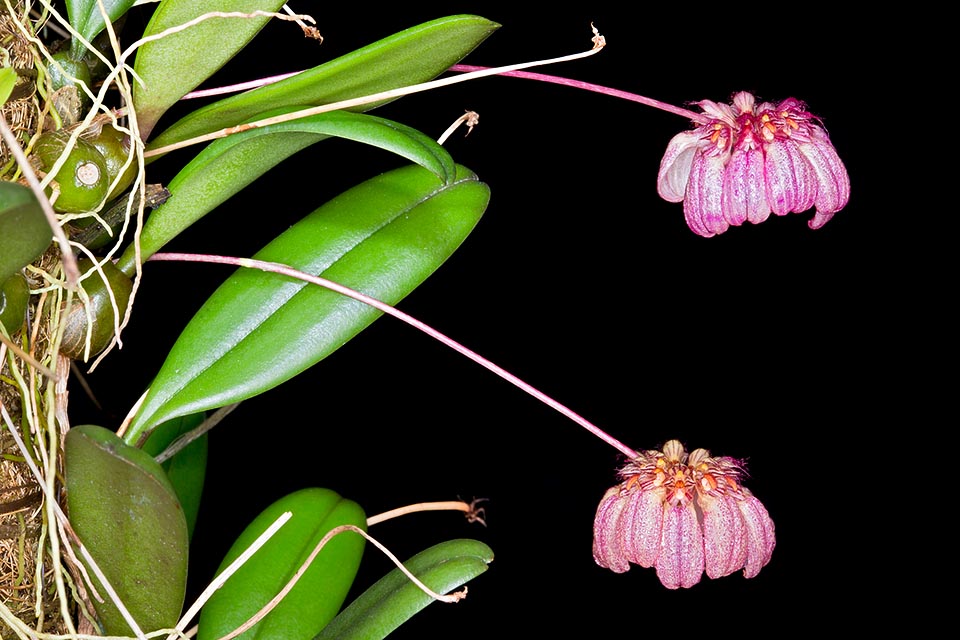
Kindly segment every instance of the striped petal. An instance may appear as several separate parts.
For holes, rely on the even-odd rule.
[[[658,577],[664,586],[671,589],[690,587],[698,583],[704,570],[704,540],[693,504],[689,503],[665,507],[660,552],[655,565]]]
[[[629,561],[646,568],[653,567],[659,553],[661,538],[661,531],[664,509],[663,505],[664,489],[651,490],[639,490],[629,497],[629,501],[621,516],[620,524],[621,530],[621,542],[625,555]]]
[[[764,176],[764,154],[758,147],[749,149],[738,149],[733,152],[724,174],[722,207],[725,219],[732,225],[738,226],[747,220],[755,224],[765,221],[771,212],[767,199]]]
[[[672,138],[661,161],[657,184],[658,194],[665,200],[669,202],[681,202],[684,198],[693,160],[698,151],[698,145],[700,141],[700,134],[693,132],[682,132]]]
[[[723,214],[722,197],[725,157],[721,154],[700,153],[694,159],[691,169],[684,204],[684,212],[688,226],[697,234],[707,237],[722,233],[728,229],[729,225]]]
[[[596,562],[599,566],[610,569],[616,573],[622,573],[628,571],[630,567],[620,543],[618,528],[621,514],[627,503],[627,499],[619,494],[619,487],[614,487],[607,491],[600,503],[595,517],[594,530],[593,555]]]
[[[817,193],[814,203],[816,207],[815,217],[809,222],[809,226],[814,229],[819,228],[829,220],[833,214],[843,208],[850,199],[850,185],[849,176],[845,167],[825,133],[818,129],[813,129],[814,135],[811,142],[799,145],[799,148],[811,166],[817,181]]]
[[[747,557],[746,532],[742,517],[734,498],[727,495],[717,496],[701,495],[699,501],[703,514],[703,527],[706,573],[712,579],[727,575],[743,567]]]
[[[755,577],[763,567],[770,561],[775,545],[775,535],[774,524],[767,511],[760,501],[751,495],[737,502],[746,529],[747,551],[747,557],[744,567],[744,577],[749,578]]]
[[[767,200],[771,210],[777,215],[784,215],[788,213],[805,211],[813,206],[817,191],[816,175],[808,160],[792,140],[776,140],[765,148],[765,157],[764,170]]]

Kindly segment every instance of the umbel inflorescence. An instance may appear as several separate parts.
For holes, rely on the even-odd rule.
[[[661,162],[657,183],[658,194],[669,202],[683,202],[686,221],[691,230],[704,237],[714,236],[748,221],[756,224],[766,220],[771,212],[779,216],[816,209],[808,225],[814,229],[820,228],[850,200],[850,181],[848,173],[819,118],[807,111],[805,103],[795,98],[788,98],[777,103],[763,102],[758,104],[752,94],[742,91],[735,94],[730,105],[704,100],[694,103],[702,109],[699,113],[644,96],[612,88],[562,77],[517,70],[503,71],[503,75],[561,84],[633,101],[688,118],[695,123],[695,128],[672,137]],[[463,72],[486,70],[488,68],[456,64],[451,70]]]
[[[694,130],[680,133],[672,138],[661,161],[657,185],[660,196],[670,202],[683,202],[686,223],[696,233],[707,238],[747,222],[761,223],[772,213],[782,216],[792,212],[799,213],[815,207],[815,214],[808,224],[813,229],[820,228],[849,201],[850,193],[849,176],[827,133],[800,100],[789,98],[777,104],[756,102],[752,94],[738,91],[731,106],[704,99],[698,103],[706,116]]]
[[[595,517],[593,555],[599,565],[618,573],[626,572],[632,563],[647,568],[654,567],[662,584],[668,588],[691,587],[699,582],[705,570],[709,578],[719,578],[742,568],[745,577],[752,578],[770,561],[775,545],[774,524],[761,502],[739,482],[744,470],[741,462],[729,457],[712,457],[706,449],[696,449],[688,455],[680,441],[670,440],[661,451],[651,450],[640,453],[618,471],[622,482],[606,491]]]

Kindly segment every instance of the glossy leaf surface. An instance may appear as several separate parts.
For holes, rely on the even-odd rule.
[[[105,28],[106,23],[101,12],[100,2],[106,12],[107,18],[111,23],[126,13],[136,0],[66,0],[68,19],[72,27],[77,30],[84,39],[92,43],[94,38]],[[71,44],[71,56],[80,61],[85,51],[83,44],[78,40],[73,40]]]
[[[296,106],[326,104],[431,80],[461,60],[501,25],[475,15],[453,15],[412,27],[331,61],[276,83],[229,97],[195,111],[175,123],[149,143],[148,148],[157,148],[251,120],[265,111]],[[357,109],[367,111],[379,105],[370,103]]]
[[[208,452],[208,435],[205,433],[161,464],[176,493],[187,520],[188,534],[192,538],[199,510],[204,485]],[[158,426],[141,449],[154,458],[161,453],[180,436],[200,426],[206,417],[204,414],[191,414],[168,421]]]
[[[133,96],[141,137],[146,140],[159,119],[167,109],[219,69],[247,44],[268,22],[268,17],[212,17],[182,30],[145,43],[137,52],[133,69],[143,82],[134,84]],[[164,0],[157,6],[142,36],[151,38],[172,28],[179,27],[203,15],[215,12],[234,12],[249,14],[259,10],[275,12],[284,4],[284,0]],[[290,24],[291,33],[297,33],[298,27]]]
[[[399,570],[395,569],[368,589],[345,609],[316,636],[314,640],[378,640],[386,637],[398,627],[435,600],[424,592]],[[494,557],[491,549],[479,541],[467,539],[459,539],[438,544],[416,555],[403,563],[406,568],[431,589],[442,595],[451,592],[487,570]],[[440,606],[456,606],[448,603]]]
[[[138,442],[152,426],[176,416],[203,411],[252,397],[283,382],[332,353],[382,314],[370,306],[324,288],[286,277],[251,269],[240,269],[218,288],[189,323],[172,348],[124,437],[130,443]],[[321,276],[390,304],[396,304],[441,265],[471,232],[488,204],[490,190],[469,170],[460,166],[454,182],[442,183],[434,174],[416,165],[384,173],[338,196],[278,237],[254,257],[260,260],[283,263],[310,274]]]
[[[451,180],[455,171],[453,161],[445,149],[430,138],[413,128],[375,116],[345,112],[332,112],[294,121],[250,130],[218,140],[208,146],[166,186],[172,195],[165,203],[152,212],[145,225],[140,240],[141,259],[145,260],[178,234],[276,165],[298,151],[327,137],[334,136],[360,142],[392,152],[423,166],[445,181]],[[136,257],[132,245],[122,256],[117,266],[126,273],[133,274],[136,268]]]
[[[198,640],[214,640],[232,631],[256,613],[279,592],[294,575],[324,536],[335,527],[348,523],[366,531],[366,515],[359,505],[328,489],[308,488],[289,494],[269,506],[247,527],[228,552],[219,569],[219,574],[280,516],[287,511],[292,513],[290,520],[217,591],[202,609],[199,624]],[[358,533],[349,531],[337,535],[329,540],[294,587],[266,617],[239,637],[244,640],[310,640],[337,614],[352,584],[360,563],[365,541]]]
[[[16,85],[18,78],[16,71],[10,67],[2,67],[0,70],[0,106],[6,103]]]
[[[0,181],[0,283],[42,255],[52,241],[53,233],[41,206],[33,192],[28,186],[8,181]]]
[[[127,445],[112,431],[95,425],[80,425],[72,428],[65,437],[65,476],[69,520],[76,532],[142,630],[146,632],[175,625],[182,609],[186,587],[188,545],[187,524],[174,490],[160,466],[147,453]],[[117,608],[105,596],[105,602],[93,602],[107,635],[131,635],[131,630]],[[103,587],[98,584],[98,591],[104,595]]]

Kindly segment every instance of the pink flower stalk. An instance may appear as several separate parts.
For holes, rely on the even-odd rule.
[[[770,561],[775,545],[774,524],[761,502],[738,482],[745,471],[741,462],[729,457],[712,457],[706,449],[696,449],[688,455],[680,441],[672,440],[665,444],[662,451],[650,450],[640,453],[619,471],[622,482],[605,493],[595,516],[593,553],[596,563],[617,573],[627,572],[631,562],[646,568],[654,567],[662,584],[671,589],[691,587],[699,582],[704,569],[710,578],[718,578],[743,568],[745,578],[752,578]]]
[[[683,202],[688,227],[702,236],[710,237],[747,221],[758,223],[767,219],[771,211],[779,216],[816,207],[815,217],[807,224],[814,229],[820,228],[848,202],[850,194],[849,177],[826,132],[801,101],[791,97],[776,105],[769,103],[756,104],[753,94],[745,92],[734,94],[732,106],[706,100],[696,103],[704,113],[699,113],[636,94],[577,80],[512,69],[498,74],[569,86],[629,100],[689,118],[696,124],[695,130],[678,134],[670,142],[662,160],[658,178],[658,193],[669,202]],[[457,72],[476,72],[490,68],[455,64],[450,70]]]
[[[661,162],[657,185],[660,196],[670,202],[683,202],[687,225],[700,236],[709,237],[746,222],[761,223],[772,213],[780,215],[817,208],[808,224],[811,229],[819,228],[848,203],[850,192],[849,177],[826,132],[801,101],[790,97],[776,105],[769,103],[756,104],[754,96],[745,91],[733,95],[733,105],[719,104],[705,99],[698,103],[708,120],[699,119],[696,129],[678,134],[669,143]]]

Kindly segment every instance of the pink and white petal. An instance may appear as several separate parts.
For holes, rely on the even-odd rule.
[[[695,156],[698,152],[698,147],[700,143],[700,134],[693,132],[682,132],[671,139],[661,161],[657,184],[658,194],[665,200],[671,202],[679,202],[684,199],[692,163]]]
[[[594,525],[593,555],[596,562],[601,567],[608,568],[616,573],[622,573],[628,571],[630,567],[621,547],[618,532],[618,525],[622,512],[628,501],[619,494],[619,487],[614,487],[606,492],[597,509]]]
[[[723,193],[723,212],[726,219],[731,225],[740,225],[747,220],[753,223],[763,222],[770,215],[770,207],[767,202],[764,175],[764,166],[763,151],[756,149],[739,149],[733,152],[724,174]]]
[[[816,176],[817,184],[817,194],[814,202],[817,212],[822,217],[826,217],[815,228],[823,225],[832,214],[843,208],[849,200],[850,194],[850,187],[849,176],[845,167],[826,135],[822,134],[813,138],[811,142],[800,145],[799,148],[809,162]]]
[[[663,506],[664,490],[662,488],[643,491],[638,490],[631,496],[620,518],[621,538],[620,543],[628,560],[642,567],[649,568],[653,566],[659,554],[664,507]]]
[[[734,151],[725,170],[722,191],[722,207],[725,218],[730,225],[739,226],[747,219],[747,210],[750,191],[750,155],[748,151],[739,149]]]
[[[744,499],[738,501],[738,506],[741,513],[746,530],[747,548],[747,557],[744,567],[744,577],[749,578],[755,577],[763,567],[770,561],[775,545],[775,531],[774,524],[767,511],[760,501],[750,494]]]
[[[817,191],[816,176],[809,162],[792,140],[776,140],[765,148],[764,174],[767,201],[772,212],[781,216],[791,212],[805,211],[813,206]]]
[[[715,119],[732,126],[735,124],[736,119],[739,114],[734,110],[733,106],[723,103],[719,103],[706,99],[696,103],[705,113]]]
[[[684,205],[684,211],[687,224],[695,233],[707,237],[722,233],[730,227],[723,214],[722,205],[723,180],[725,155],[701,153],[694,160],[690,173]]]
[[[808,227],[814,230],[818,229],[825,225],[834,215],[834,213],[823,213],[818,210],[815,213],[813,218],[808,221]]]
[[[742,514],[739,509],[739,500],[731,496],[726,496],[727,501],[737,518],[737,526],[740,534],[731,555],[728,567],[730,573],[745,567],[749,553],[748,547],[749,537],[749,532],[744,521]]]
[[[702,155],[698,153],[694,159],[694,163],[695,167],[691,169],[688,181],[686,185],[687,189],[683,205],[684,214],[687,225],[693,231],[699,235],[706,237],[710,237],[715,234],[708,231],[702,220],[701,209],[701,204],[699,200],[699,186],[691,184],[694,182],[693,174],[700,174],[700,166],[704,161]]]
[[[704,570],[704,543],[702,533],[693,504],[689,503],[672,506],[665,506],[660,552],[655,565],[658,577],[664,586],[671,589],[691,587],[699,582]]]
[[[741,515],[734,498],[730,496],[717,496],[701,495],[699,501],[703,514],[703,530],[706,574],[712,579],[723,577],[742,567],[746,558],[746,533]]]
[[[755,113],[756,99],[751,93],[744,91],[740,91],[733,95],[732,102],[733,106],[738,114]]]

